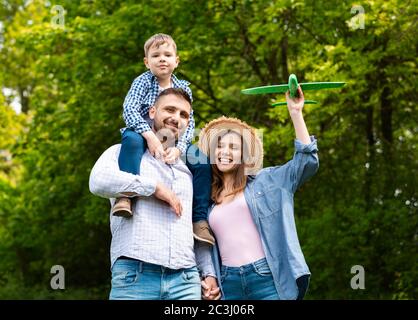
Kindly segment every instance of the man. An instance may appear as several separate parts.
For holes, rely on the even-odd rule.
[[[112,286],[109,299],[168,300],[184,299],[195,300],[201,299],[201,285],[195,259],[192,220],[192,199],[193,193],[192,176],[184,162],[180,160],[173,164],[168,164],[152,156],[148,149],[141,160],[141,175],[135,175],[119,170],[118,159],[121,145],[114,145],[105,151],[96,163],[91,172],[89,185],[92,193],[99,196],[109,198],[114,202],[114,198],[126,196],[139,198],[133,207],[133,217],[128,219],[110,215],[112,236],[111,253]],[[170,88],[162,92],[149,112],[150,119],[153,120],[153,131],[164,141],[163,145],[164,149],[169,148],[187,127],[191,110],[191,101],[187,93],[181,89]],[[211,284],[211,294],[217,297],[219,289]],[[209,281],[214,284],[214,278],[208,276]],[[203,283],[204,289],[208,287]]]

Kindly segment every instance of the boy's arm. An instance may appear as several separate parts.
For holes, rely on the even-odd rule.
[[[195,122],[194,119],[193,113],[193,109],[192,108],[189,119],[189,124],[185,132],[179,139],[177,143],[176,148],[180,150],[181,154],[186,154],[187,149],[190,144],[191,144],[194,137]],[[189,96],[191,100],[192,101],[193,101],[193,97],[192,92],[189,86],[189,82],[184,80],[180,80],[180,88],[182,88]]]
[[[140,134],[144,132],[152,130],[147,122],[143,117],[149,112],[142,107],[146,93],[149,89],[150,84],[145,75],[141,75],[134,80],[128,93],[124,101],[123,108],[123,118],[125,122],[127,127],[132,129],[136,132]]]
[[[187,127],[185,132],[180,138],[177,143],[176,147],[180,150],[182,154],[186,154],[187,149],[188,147],[191,143],[193,139],[194,131],[195,127],[195,123],[193,113],[193,109],[190,114],[189,123],[188,127]]]

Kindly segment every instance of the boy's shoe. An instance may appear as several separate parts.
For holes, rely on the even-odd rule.
[[[132,216],[131,203],[131,199],[126,197],[122,197],[124,198],[117,198],[115,203],[112,209],[112,215],[117,216],[124,217],[128,218]]]
[[[202,241],[210,244],[213,245],[215,244],[215,239],[212,233],[208,223],[206,220],[204,220],[193,223],[193,228],[194,238],[200,241]]]

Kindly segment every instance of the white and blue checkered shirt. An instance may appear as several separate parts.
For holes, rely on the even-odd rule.
[[[119,170],[118,159],[121,145],[114,145],[106,150],[98,160],[91,171],[89,184],[90,190],[93,194],[110,199],[113,206],[116,197],[122,197],[124,192],[132,192],[138,196],[134,202],[132,218],[117,217],[110,214],[110,224],[112,236],[111,249],[111,267],[119,256],[125,256],[173,269],[189,268],[196,265],[195,259],[192,220],[192,197],[193,193],[192,176],[186,165],[180,159],[175,165],[168,165],[152,157],[147,149],[141,162],[141,175],[134,175]],[[182,204],[183,211],[181,217],[177,216],[166,203],[152,196],[155,190],[158,181],[175,192]]]
[[[127,127],[132,129],[140,134],[143,132],[151,130],[149,123],[147,122],[149,110],[154,103],[160,92],[160,88],[157,78],[149,70],[136,78],[133,82],[123,104],[123,117]],[[192,110],[190,114],[189,124],[184,134],[182,135],[177,143],[177,148],[184,154],[186,154],[187,147],[192,141],[195,127],[195,123]],[[192,92],[189,86],[190,83],[184,80],[179,80],[173,73],[171,79],[173,88],[180,88],[186,91],[192,100]],[[126,128],[121,129],[122,133]]]

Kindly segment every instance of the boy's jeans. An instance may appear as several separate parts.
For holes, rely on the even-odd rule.
[[[112,268],[112,277],[111,284],[112,286],[109,298],[111,300],[201,300],[201,286],[199,273],[196,267],[185,269],[175,270],[133,259],[119,258],[114,264]]]
[[[267,259],[263,258],[252,263],[237,267],[221,266],[221,281],[225,300],[280,300],[279,296],[275,287],[272,275],[266,260]]]
[[[182,159],[186,164],[193,176],[193,210],[192,221],[195,222],[207,219],[207,212],[210,204],[212,175],[211,166],[208,157],[204,154],[194,145],[190,145],[187,151],[187,157],[182,154]],[[122,136],[122,143],[118,161],[120,170],[134,174],[139,174],[140,162],[147,148],[147,144],[145,139],[142,136],[131,129],[126,129]]]

